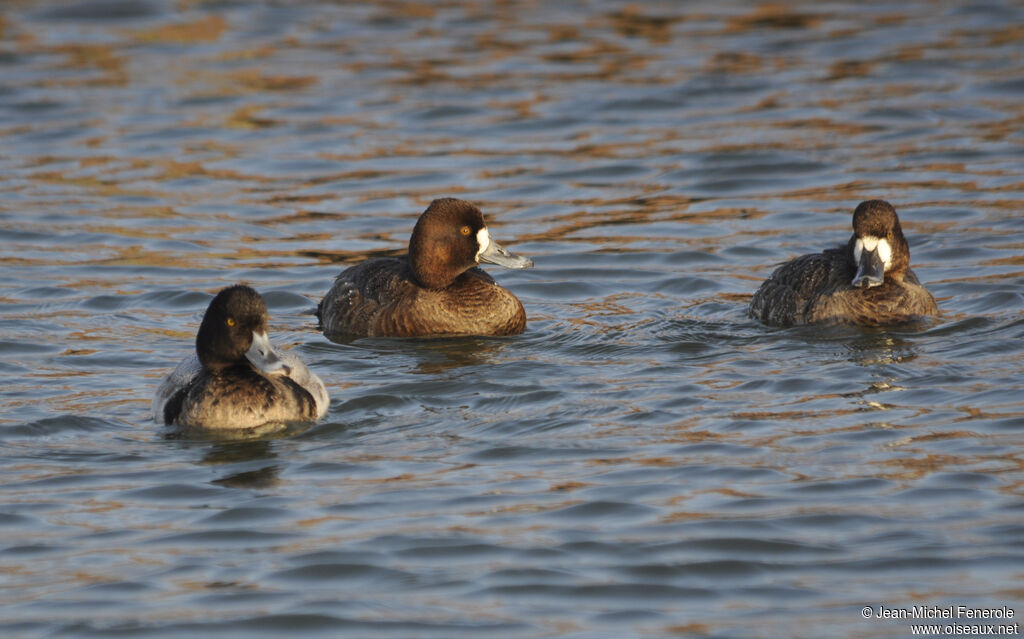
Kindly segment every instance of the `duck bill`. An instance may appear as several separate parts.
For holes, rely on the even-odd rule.
[[[879,253],[878,246],[873,250],[862,250],[856,274],[851,283],[853,287],[866,288],[876,287],[884,283],[884,263]]]
[[[252,344],[245,354],[246,359],[258,370],[269,375],[286,375],[290,374],[290,369],[280,358],[270,343],[266,332],[254,332]]]
[[[478,261],[493,264],[512,269],[520,269],[533,267],[533,262],[531,259],[514,254],[503,247],[492,239],[490,239],[484,251],[479,252]]]

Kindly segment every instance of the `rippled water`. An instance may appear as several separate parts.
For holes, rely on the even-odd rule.
[[[862,606],[1008,605],[1024,616],[1024,256],[1024,6],[1012,2],[788,3],[443,2],[321,3],[24,0],[0,9],[0,626],[3,636],[250,636],[551,637],[910,637],[910,622],[861,618]],[[317,332],[313,308],[341,267],[373,255],[402,253],[418,212],[439,195],[467,198],[482,207],[496,239],[537,262],[531,271],[490,271],[523,301],[530,321],[523,336],[505,339],[328,341]],[[149,403],[159,379],[187,353],[211,293],[239,280],[259,288],[271,308],[271,339],[298,352],[327,383],[333,399],[326,421],[279,437],[242,441],[172,439],[150,420]],[[890,330],[765,327],[744,317],[748,297],[778,261],[846,241],[853,206],[873,196],[892,200],[901,215],[917,273],[938,298],[942,316],[927,324]]]

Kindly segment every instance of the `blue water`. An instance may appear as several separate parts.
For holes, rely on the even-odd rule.
[[[355,636],[362,637],[906,637],[913,621],[862,618],[861,608],[956,605],[1024,611],[1024,257],[1024,6],[1014,2],[752,3],[322,3],[25,0],[0,6],[0,629],[5,637]],[[402,253],[419,212],[442,195],[478,203],[496,239],[537,264],[524,272],[488,268],[528,309],[526,333],[501,339],[327,341],[316,329],[315,306],[341,268],[370,256]],[[244,280],[265,295],[274,343],[297,352],[326,382],[333,401],[325,421],[272,436],[238,440],[174,438],[150,420],[150,402],[159,380],[190,351],[201,314],[217,289]],[[779,261],[846,241],[855,204],[878,196],[894,203],[910,243],[913,267],[937,299],[942,316],[920,325],[883,330],[767,327],[744,317],[749,296]]]

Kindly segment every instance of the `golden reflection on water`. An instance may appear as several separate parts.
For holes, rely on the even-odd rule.
[[[207,17],[192,21],[162,25],[151,29],[129,32],[133,38],[140,42],[148,43],[179,44],[192,44],[206,42],[214,42],[220,39],[227,28],[226,21],[219,15],[208,15]]]
[[[84,76],[91,84],[129,86],[144,79],[128,61],[130,48],[138,43],[182,46],[183,57],[168,79],[182,94],[247,98],[211,123],[208,115],[178,123],[183,127],[257,130],[290,125],[289,118],[274,114],[281,107],[318,89],[319,75],[282,73],[276,59],[287,49],[336,49],[351,73],[369,74],[383,69],[401,72],[383,80],[477,91],[494,86],[514,86],[539,79],[530,71],[485,72],[490,63],[511,58],[532,59],[537,42],[577,45],[538,56],[548,66],[529,98],[491,99],[486,106],[494,112],[508,112],[495,122],[532,120],[559,99],[554,87],[600,80],[612,86],[685,84],[697,68],[716,75],[737,76],[804,68],[808,62],[739,49],[714,52],[691,61],[680,59],[676,68],[659,65],[673,55],[663,49],[694,33],[734,37],[767,29],[793,33],[816,29],[835,17],[817,8],[761,3],[741,14],[724,17],[707,10],[670,14],[638,5],[589,17],[583,29],[572,21],[532,23],[523,11],[484,12],[472,2],[449,5],[482,20],[472,59],[457,45],[443,45],[424,57],[419,51],[388,43],[375,44],[373,56],[359,56],[357,43],[315,40],[315,32],[259,46],[235,38],[237,28],[215,11],[195,13],[196,5],[184,4],[161,25],[107,31],[114,43],[69,42],[53,46],[24,26],[5,17],[3,27],[18,53],[52,52],[57,70],[76,71],[95,69],[102,74]],[[327,203],[332,196],[293,191],[335,182],[356,182],[397,175],[391,170],[359,168],[284,185],[270,176],[211,165],[247,152],[246,144],[229,145],[212,138],[188,143],[197,152],[217,151],[219,157],[200,160],[165,157],[128,159],[131,168],[120,167],[124,154],[79,158],[80,167],[110,165],[111,175],[82,175],[73,169],[39,171],[30,177],[38,183],[58,184],[102,198],[125,196],[165,199],[171,191],[177,204],[207,200],[209,196],[160,185],[185,178],[205,178],[227,193],[257,188],[265,202],[282,207]],[[557,202],[567,209],[533,231],[522,230],[519,241],[566,241],[582,230],[630,222],[642,223],[663,212],[670,219],[696,223],[700,217],[722,220],[756,219],[785,202],[843,201],[842,207],[882,192],[983,188],[973,180],[902,180],[895,174],[884,182],[852,178],[820,186],[773,190],[763,207],[721,208],[696,214],[687,211],[693,197],[663,193],[667,185],[657,178],[627,183],[629,199],[619,193]],[[839,140],[854,141],[882,132],[880,125],[850,121],[849,117],[769,117],[746,121],[753,135],[740,144],[721,136],[717,125],[679,130],[652,129],[635,142],[594,141],[584,132],[566,146],[551,146],[539,137],[529,154],[591,163],[598,159],[669,156],[698,140],[704,151],[803,151],[828,148]],[[453,142],[449,155],[496,159],[512,157],[523,152],[432,135],[423,142],[398,136],[390,143],[362,142],[343,152],[320,152],[321,158],[349,163],[387,157],[429,157],[431,144]],[[832,61],[821,82],[831,83],[877,76],[883,63],[922,59],[924,45],[908,45],[894,54],[883,50],[874,57]],[[423,21],[436,17],[436,6],[390,2],[374,8],[380,21]],[[849,106],[849,99],[788,95],[784,87],[777,95],[737,109],[754,113],[781,108],[809,98],[826,107]],[[370,110],[319,116],[325,126],[350,125],[363,130],[388,129]],[[970,124],[980,139],[1001,139],[1017,130],[1024,116],[1019,110],[996,121]],[[955,39],[986,37],[988,47],[1012,43],[1020,28],[1006,25],[988,31],[964,30],[950,34]],[[536,167],[522,166],[498,168],[482,166],[477,178],[490,183],[543,174]],[[89,145],[97,149],[116,148],[118,132],[99,122]],[[595,245],[629,245],[648,238],[611,233],[579,239]],[[900,24],[907,19],[897,13],[864,15],[862,29]],[[258,242],[245,258],[274,265],[289,252],[261,249]],[[426,186],[418,190],[421,198],[462,193],[460,185]],[[1001,173],[959,163],[945,166],[945,170],[984,176]],[[117,176],[124,170],[150,172],[148,188]],[[48,85],[72,87],[81,82],[83,75],[68,73],[46,81]],[[889,96],[910,95],[916,87],[886,81],[883,86]],[[367,200],[395,193],[356,187],[356,196]],[[147,215],[182,216],[174,205],[156,207]],[[356,261],[372,253],[334,253],[339,261]],[[893,155],[918,153],[918,143],[895,147]],[[154,265],[183,265],[149,251]],[[206,69],[210,60],[239,65],[233,68]],[[935,172],[942,164],[913,163],[915,169]],[[296,220],[279,216],[260,223],[285,225]],[[1020,201],[986,202],[985,206],[1019,207]],[[62,161],[60,155],[38,159],[41,167]],[[424,22],[420,37],[438,35]],[[212,52],[192,53],[197,45],[213,46]],[[146,237],[146,230],[116,231]],[[199,228],[183,227],[180,233],[202,232]],[[943,50],[948,42],[941,40],[930,46]],[[318,211],[297,211],[296,216],[317,215]],[[580,68],[567,72],[551,71],[563,66]],[[327,238],[320,235],[301,237],[302,241]],[[772,234],[774,230],[756,229],[753,234]],[[124,256],[119,263],[143,263]],[[781,138],[771,134],[775,128],[785,131]],[[620,202],[630,209],[612,210]]]

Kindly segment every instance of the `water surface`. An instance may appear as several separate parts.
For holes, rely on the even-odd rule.
[[[862,606],[966,605],[1024,610],[1024,382],[1022,377],[1024,262],[1024,7],[1012,2],[650,3],[222,3],[125,0],[74,2],[22,0],[0,8],[0,628],[5,636],[217,636],[524,637],[910,637],[910,622],[862,619]],[[507,339],[329,341],[317,332],[313,309],[342,267],[370,256],[402,253],[418,213],[442,195],[470,199],[482,208],[495,238],[537,264],[526,272],[489,269],[528,309],[527,332]],[[243,280],[263,292],[272,314],[271,339],[299,353],[327,383],[333,399],[325,421],[274,436],[238,441],[172,438],[150,420],[149,404],[159,379],[190,351],[201,314],[217,289]],[[916,272],[940,301],[941,317],[921,325],[885,330],[765,327],[744,317],[750,294],[779,261],[846,241],[855,204],[874,197],[889,199],[900,213]]]

